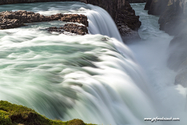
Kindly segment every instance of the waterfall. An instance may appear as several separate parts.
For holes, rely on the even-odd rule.
[[[86,12],[89,14],[87,14],[89,21],[89,32],[92,34],[98,34],[107,35],[107,36],[116,38],[117,40],[122,42],[122,39],[116,26],[114,22],[108,13],[103,9],[99,7],[91,5],[88,6],[91,8],[90,12]]]
[[[55,3],[34,3],[29,6],[31,11],[35,7],[39,13],[45,12],[46,14],[53,13],[53,11],[67,13],[71,10],[72,12],[83,13],[87,14],[90,23],[89,30],[91,34],[83,36],[69,36],[62,34],[56,36],[39,29],[52,26],[65,24],[57,21],[52,22],[38,23],[24,27],[0,31],[0,47],[1,53],[0,76],[0,100],[6,100],[14,103],[21,104],[34,109],[49,118],[56,119],[67,120],[75,118],[79,118],[89,123],[109,125],[146,125],[153,124],[150,122],[145,122],[144,118],[151,117],[149,118],[155,117],[158,115],[152,102],[150,89],[144,77],[143,72],[133,59],[133,55],[126,45],[123,44],[118,31],[113,21],[107,12],[98,7],[84,4],[86,8],[80,10],[80,6],[84,3],[62,2]],[[21,10],[21,6],[17,5],[9,5],[12,6],[18,6]],[[155,124],[159,125],[162,124],[158,122]],[[74,7],[74,11],[72,11],[72,6]],[[64,5],[66,9],[63,10]],[[4,9],[7,9],[5,5]]]

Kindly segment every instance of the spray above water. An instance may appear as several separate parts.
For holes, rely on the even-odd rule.
[[[152,90],[146,81],[142,70],[135,62],[133,55],[126,45],[123,44],[120,36],[110,16],[101,8],[81,3],[65,2],[58,2],[54,3],[39,3],[29,4],[28,9],[48,15],[58,12],[67,13],[83,13],[88,16],[90,25],[89,28],[90,35],[80,36],[52,35],[40,29],[52,26],[65,24],[61,22],[56,22],[34,23],[37,25],[32,25],[25,27],[0,31],[0,62],[1,60],[0,69],[0,99],[9,101],[13,103],[21,104],[34,109],[40,113],[50,118],[55,119],[67,120],[75,118],[80,118],[86,122],[90,122],[98,124],[125,125],[146,125],[153,124],[150,122],[145,122],[143,118],[159,116],[159,112],[155,110],[154,101],[150,98],[154,92],[147,90]],[[22,9],[23,6],[15,4],[13,10]],[[162,125],[162,122],[157,122],[156,125]],[[85,9],[81,8],[83,5]]]

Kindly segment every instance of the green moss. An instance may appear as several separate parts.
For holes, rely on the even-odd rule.
[[[85,124],[82,120],[78,119],[76,119],[69,121],[64,122],[59,120],[51,120],[39,114],[33,110],[26,107],[20,105],[12,104],[6,101],[0,101],[0,125],[94,125],[92,124]]]

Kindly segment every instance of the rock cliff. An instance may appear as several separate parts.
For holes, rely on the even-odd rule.
[[[187,29],[187,14],[185,11],[185,0],[147,0],[147,2],[145,8],[149,10],[148,13],[151,14],[156,15],[160,15],[160,17],[158,22],[160,25],[160,29],[171,35],[172,35],[175,37],[171,40],[168,50],[169,55],[167,63],[169,68],[177,72],[178,73],[175,79],[175,84],[179,84],[185,87],[187,87],[187,82],[186,84],[187,76]],[[162,3],[162,7],[161,5]]]
[[[184,0],[147,0],[147,2],[145,6],[145,9],[148,9],[148,13],[151,14],[156,15],[160,15],[159,21],[160,27],[160,29],[165,31],[166,32],[171,35],[177,35],[183,26],[187,21],[186,20],[186,16],[184,14]]]
[[[145,10],[149,10],[148,11],[149,14],[158,15],[162,14],[165,10],[167,6],[169,0],[147,0],[145,7]]]

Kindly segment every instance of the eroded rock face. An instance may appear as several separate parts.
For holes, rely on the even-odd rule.
[[[116,23],[119,30],[120,31],[122,25],[127,25],[130,29],[135,30],[139,30],[137,29],[141,26],[141,22],[139,20],[139,16],[135,16],[135,12],[132,8],[129,3],[125,3],[127,4],[123,7],[125,9],[121,9],[118,11]],[[123,32],[120,33],[123,35]]]
[[[55,27],[51,27],[47,29],[50,33],[51,32],[64,33],[65,31],[68,32],[80,35],[83,35],[88,34],[88,30],[86,26],[74,24],[66,24],[62,27],[58,27],[60,28]]]
[[[160,29],[165,31],[167,33],[171,35],[177,35],[179,32],[183,30],[185,25],[187,25],[187,20],[186,16],[183,12],[184,7],[182,2],[180,2],[180,0],[175,1],[177,2],[169,2],[167,7],[166,9],[161,15],[159,19]]]
[[[1,12],[0,15],[0,29],[5,29],[14,28],[22,26],[24,26],[24,23],[39,22],[47,21],[58,20],[69,22],[74,22],[83,24],[85,25],[71,24],[65,24],[64,27],[56,28],[58,27],[51,27],[47,29],[48,31],[53,32],[64,33],[64,31],[71,32],[69,33],[74,33],[80,35],[84,35],[88,33],[87,26],[88,28],[88,23],[87,18],[85,15],[71,14],[57,14],[49,16],[40,15],[39,13],[30,12],[22,10],[20,10],[18,11],[13,12],[9,11]]]
[[[38,22],[49,21],[56,20],[60,19],[63,15],[62,14],[58,14],[49,16],[40,15],[39,13],[29,12],[30,11],[18,10],[20,11],[11,12],[13,11],[8,11],[0,12],[0,29],[5,29],[14,28],[22,26],[24,26],[24,23]]]
[[[146,0],[146,4],[144,10],[149,10],[152,2],[152,0]]]
[[[165,11],[168,4],[168,1],[170,0],[148,0],[147,4],[146,5],[145,9],[148,9],[148,14],[159,15],[163,13]]]
[[[87,28],[88,26],[88,21],[87,16],[80,14],[81,15],[75,14],[64,14],[61,18],[60,20],[62,21],[69,22],[75,22],[84,24]]]
[[[156,15],[160,15],[159,21],[158,21],[160,25],[160,29],[165,31],[167,33],[171,35],[177,35],[183,27],[184,25],[187,21],[186,15],[184,15],[184,10],[185,0],[147,0],[147,2],[145,8],[149,10],[148,13],[151,14]]]

